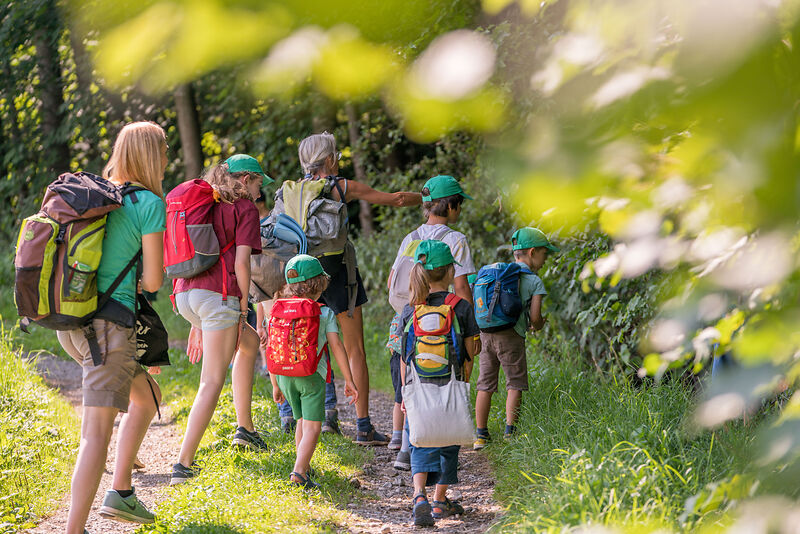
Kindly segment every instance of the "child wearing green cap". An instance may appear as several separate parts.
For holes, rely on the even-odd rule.
[[[537,274],[550,252],[559,252],[558,248],[551,244],[542,231],[536,228],[526,227],[518,230],[512,236],[512,247],[515,260],[531,271],[531,274],[521,273],[519,284],[519,294],[523,304],[523,311],[513,328],[490,333],[485,331],[480,334],[482,347],[479,357],[479,377],[477,382],[476,413],[477,436],[473,446],[474,451],[483,449],[491,439],[487,427],[492,395],[497,391],[499,368],[503,369],[506,379],[507,398],[506,403],[506,425],[503,437],[508,438],[513,436],[521,402],[521,393],[529,389],[525,343],[526,334],[529,329],[540,330],[546,321],[541,312],[542,297],[547,294],[541,278]]]
[[[443,242],[448,245],[456,261],[455,265],[453,285],[455,294],[472,304],[472,292],[467,278],[476,271],[466,236],[448,226],[457,222],[461,214],[463,201],[471,198],[462,188],[454,176],[438,175],[428,180],[422,188],[423,203],[422,208],[427,221],[405,236],[401,243],[389,276],[390,302],[394,296],[401,302],[408,299],[409,273],[407,264],[414,254],[414,248],[420,241],[429,239]],[[393,414],[393,433],[389,448],[400,449],[394,463],[395,468],[401,470],[410,470],[409,444],[402,434],[404,419],[400,406],[402,400],[400,374],[399,337],[392,335],[399,320],[399,310],[396,306],[396,313],[391,323],[387,347],[391,353],[390,366],[395,394],[395,402]]]
[[[408,324],[413,318],[417,306],[438,306],[447,305],[451,307],[453,320],[457,322],[460,335],[456,335],[449,353],[453,357],[449,362],[457,380],[468,381],[472,370],[472,359],[479,350],[478,328],[470,301],[451,294],[449,289],[453,282],[457,264],[447,243],[436,240],[423,240],[415,250],[415,264],[411,271],[409,304],[403,309],[395,334],[402,338]],[[446,492],[449,486],[458,482],[457,476],[459,445],[440,447],[418,447],[410,444],[410,464],[413,478],[414,494],[412,503],[415,526],[433,526],[434,520],[464,513],[463,506],[446,498]],[[401,342],[400,353],[405,365],[401,365],[401,382],[405,384],[408,365],[415,365],[421,355],[416,355],[413,348],[403,347]],[[419,378],[424,382],[443,384],[450,381],[450,371],[446,368],[446,377]],[[427,499],[425,488],[430,485],[435,485],[433,505]],[[408,421],[406,421],[406,433],[408,433]]]
[[[254,367],[259,349],[259,340],[255,331],[246,321],[250,280],[250,255],[261,253],[259,215],[253,200],[259,196],[259,188],[265,183],[271,182],[253,156],[238,154],[209,169],[203,177],[219,195],[220,201],[214,208],[212,226],[222,249],[221,260],[207,270],[192,278],[176,278],[174,288],[175,302],[178,312],[191,323],[187,354],[191,363],[202,361],[202,372],[198,391],[192,406],[177,463],[173,467],[170,485],[179,484],[195,476],[197,472],[194,462],[196,451],[216,407],[229,365],[233,359],[232,377],[237,426],[232,442],[236,446],[265,451],[267,447],[254,426],[251,413]]]
[[[316,447],[325,417],[325,405],[326,384],[329,374],[329,358],[322,354],[326,347],[335,357],[345,382],[345,394],[352,397],[350,404],[356,403],[358,392],[352,378],[347,354],[340,338],[335,313],[328,307],[321,304],[317,338],[297,342],[297,347],[316,342],[318,361],[316,372],[308,376],[284,376],[271,371],[270,376],[273,388],[273,400],[279,405],[288,400],[296,422],[295,440],[296,448],[296,460],[290,479],[294,484],[311,489],[319,486],[309,476],[310,462]],[[286,285],[273,304],[273,310],[281,307],[281,301],[287,299],[308,299],[315,304],[329,284],[330,278],[316,258],[304,254],[293,257],[286,265],[285,272]],[[283,356],[291,348],[279,335],[274,313],[268,326],[267,357]],[[302,336],[305,330],[300,326],[295,333],[295,323],[292,323],[292,336]]]

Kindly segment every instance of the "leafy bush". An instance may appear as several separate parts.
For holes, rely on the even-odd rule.
[[[589,220],[584,226],[572,229],[567,237],[556,239],[561,252],[553,254],[539,273],[549,293],[544,301],[547,323],[542,333],[537,335],[544,350],[556,353],[565,345],[591,362],[598,370],[615,368],[629,373],[634,372],[640,367],[639,345],[640,339],[655,311],[658,299],[667,288],[670,278],[664,272],[652,271],[633,279],[607,278],[595,278],[591,284],[585,275],[593,262],[611,250],[612,240],[600,231],[595,220]]]
[[[58,506],[69,485],[69,478],[79,440],[79,421],[72,407],[44,384],[29,362],[24,361],[12,350],[8,335],[3,330],[0,334],[0,532],[13,532],[34,526],[38,519]]]

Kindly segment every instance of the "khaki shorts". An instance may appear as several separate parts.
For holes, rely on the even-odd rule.
[[[497,391],[499,369],[502,368],[506,378],[506,390],[528,391],[528,382],[527,365],[525,345],[525,339],[518,335],[513,328],[500,332],[480,334],[482,347],[479,357],[479,375],[476,386],[477,390],[493,392]]]
[[[240,302],[238,298],[229,295],[226,300],[222,300],[222,294],[208,290],[195,288],[176,294],[176,306],[179,313],[196,328],[206,331],[227,329],[238,324],[240,315]]]
[[[144,368],[136,362],[136,336],[133,328],[125,328],[103,319],[95,319],[93,323],[97,334],[97,339],[104,361],[103,365],[94,366],[88,343],[82,330],[57,331],[58,339],[65,351],[83,367],[83,406],[114,407],[126,413],[129,403],[131,385],[135,376],[145,372]]]

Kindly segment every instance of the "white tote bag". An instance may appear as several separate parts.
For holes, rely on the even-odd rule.
[[[451,379],[447,384],[441,385],[430,383],[422,383],[413,364],[407,366],[407,383],[401,387],[409,429],[409,441],[416,447],[443,447],[457,445],[472,445],[475,435],[475,426],[471,415],[470,392],[470,383],[456,380],[454,370],[451,371]]]

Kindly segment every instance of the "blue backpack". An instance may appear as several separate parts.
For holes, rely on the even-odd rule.
[[[499,262],[484,266],[478,272],[474,287],[473,295],[475,316],[478,326],[482,332],[495,332],[511,328],[516,324],[524,310],[524,304],[521,300],[519,289],[520,274],[534,274],[527,268],[522,266],[518,263],[505,263]]]

